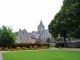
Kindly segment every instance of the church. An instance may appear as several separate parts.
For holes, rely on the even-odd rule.
[[[42,43],[46,43],[46,39],[49,38],[51,38],[51,35],[48,30],[49,29],[45,29],[45,25],[44,27],[43,23],[41,19],[40,23],[37,28],[38,28],[38,31],[33,31],[30,33],[27,32],[26,29],[22,30],[20,28],[18,32],[16,32],[16,39],[17,37],[16,43],[36,43],[37,42]]]

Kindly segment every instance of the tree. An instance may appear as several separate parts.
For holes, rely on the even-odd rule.
[[[66,47],[67,46],[66,41],[66,33],[68,32],[67,27],[67,25],[66,20],[62,20],[61,17],[62,16],[61,13],[57,13],[59,14],[55,16],[54,19],[55,20],[51,20],[53,21],[49,24],[48,29],[49,27],[49,32],[51,33],[53,37],[57,38],[58,34],[61,34],[64,38],[64,46]],[[58,16],[59,15],[61,16]]]
[[[63,37],[58,37],[54,39],[57,41],[63,41]]]
[[[2,26],[0,29],[0,46],[4,47],[8,47],[7,46],[15,43],[16,37],[14,33],[13,34],[12,29],[8,28],[10,27]]]
[[[46,42],[49,43],[51,42],[50,38],[47,38]]]
[[[62,6],[60,11],[55,15],[53,20],[51,22],[48,27],[49,31],[52,35],[52,36],[57,37],[59,33],[60,34],[64,37],[64,47],[68,46],[67,45],[66,40],[66,36],[69,31],[76,31],[80,30],[80,22],[79,24],[80,20],[79,21],[80,17],[80,10],[79,5],[80,7],[80,1],[78,0],[64,0],[63,2],[63,6]]]
[[[74,31],[76,32],[69,31],[71,32],[67,33],[67,36],[69,36],[75,39],[80,39],[80,31],[76,31],[78,32]]]

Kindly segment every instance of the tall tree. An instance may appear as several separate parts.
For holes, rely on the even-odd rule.
[[[80,28],[80,22],[79,24],[80,20],[79,21],[80,17],[80,7],[79,9],[80,5],[80,1],[78,0],[64,0],[63,2],[63,6],[62,6],[60,11],[56,14],[54,18],[51,22],[48,27],[49,29],[49,31],[54,37],[58,35],[59,34],[61,34],[64,38],[64,47],[66,47],[67,46],[66,41],[66,34],[70,31],[78,31]]]
[[[0,29],[0,46],[6,47],[7,46],[15,43],[16,36],[15,35],[12,31],[13,30],[5,26],[2,26]]]

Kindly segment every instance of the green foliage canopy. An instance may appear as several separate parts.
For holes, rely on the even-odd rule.
[[[0,29],[0,46],[6,47],[8,45],[14,44],[16,39],[16,37],[14,33],[11,31],[13,30],[5,26],[2,26]]]
[[[53,37],[57,37],[59,33],[60,34],[64,37],[64,46],[66,46],[66,34],[70,31],[79,31],[80,29],[80,0],[64,0],[63,3],[63,5],[60,10],[54,17],[54,18],[51,22],[48,27],[49,31],[52,35]]]
[[[46,41],[48,43],[52,42],[51,41],[50,38],[47,38]]]

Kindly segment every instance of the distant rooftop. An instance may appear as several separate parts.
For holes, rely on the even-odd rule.
[[[39,26],[44,26],[42,21],[41,19]]]

